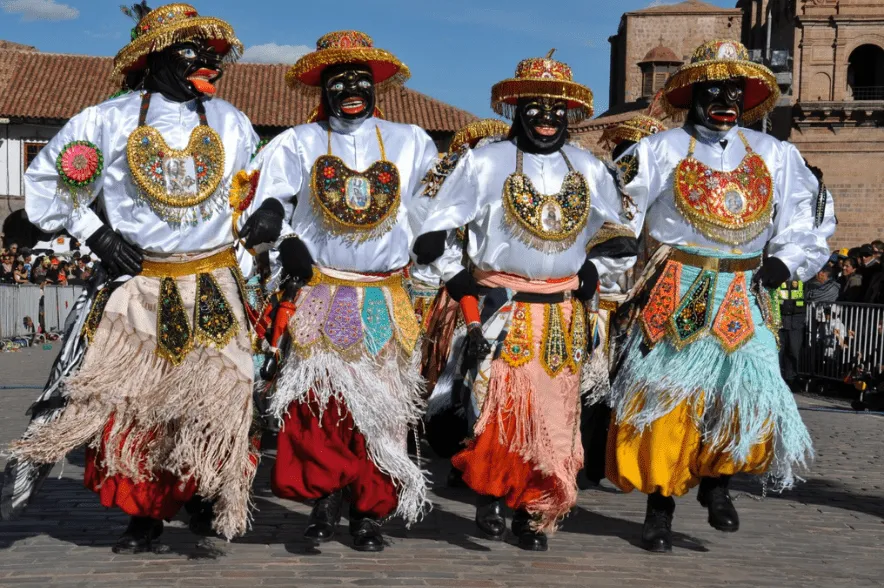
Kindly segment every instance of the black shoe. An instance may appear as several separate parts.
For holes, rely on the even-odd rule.
[[[343,492],[339,490],[316,501],[308,519],[308,525],[303,536],[310,541],[322,543],[330,541],[334,536],[336,529],[341,517],[341,509],[343,498]]]
[[[702,506],[708,508],[708,523],[714,528],[723,532],[736,532],[739,528],[739,517],[728,490],[729,476],[717,478],[702,478],[698,495],[698,500]]]
[[[653,552],[672,552],[672,532],[671,528],[675,504],[674,499],[656,493],[648,496],[646,515],[642,531],[642,546],[647,550]]]
[[[128,527],[112,549],[113,552],[119,554],[137,554],[147,552],[153,552],[157,546],[156,541],[161,535],[163,531],[163,521],[146,517],[131,517]]]
[[[487,538],[495,541],[499,541],[503,539],[506,531],[506,522],[502,508],[501,500],[495,497],[481,495],[477,497],[475,522],[478,527]]]
[[[511,527],[513,534],[518,537],[518,545],[521,549],[531,551],[548,551],[547,536],[543,533],[532,530],[531,525],[531,515],[523,510],[517,510],[514,514]]]
[[[205,499],[199,496],[195,496],[185,504],[185,510],[190,514],[189,527],[192,533],[202,536],[210,536],[215,534],[212,525],[214,517],[213,506],[213,502]]]
[[[381,523],[377,518],[355,511],[351,506],[349,518],[349,529],[353,539],[353,546],[355,550],[365,552],[379,552],[384,550],[384,540],[381,530]]]
[[[451,488],[456,488],[467,487],[463,480],[463,472],[452,466],[447,476],[447,486]]]

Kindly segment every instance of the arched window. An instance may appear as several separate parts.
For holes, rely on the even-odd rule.
[[[876,45],[866,44],[855,49],[851,54],[848,61],[847,79],[849,95],[855,100],[884,100],[884,49]]]

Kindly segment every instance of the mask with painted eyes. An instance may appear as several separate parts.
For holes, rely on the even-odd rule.
[[[738,124],[743,114],[745,81],[741,78],[715,81],[697,83],[694,87],[692,105],[688,115],[689,121],[697,125],[716,131],[727,131]]]
[[[516,111],[510,136],[516,138],[520,149],[525,152],[546,154],[558,151],[564,144],[567,138],[567,103],[563,100],[540,98],[524,98],[519,100]]]
[[[222,75],[222,59],[213,46],[200,38],[189,41],[177,43],[159,52],[148,55],[147,68],[143,83],[146,89],[163,94],[168,99],[177,102],[184,102],[205,95],[212,95],[216,92],[214,84]]]
[[[358,64],[340,64],[326,68],[322,75],[322,100],[325,111],[330,116],[349,121],[357,121],[366,119],[374,115],[376,100],[376,94],[373,74],[367,66]]]

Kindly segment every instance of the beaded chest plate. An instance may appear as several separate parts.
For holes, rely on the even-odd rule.
[[[730,245],[739,245],[751,240],[761,234],[771,221],[774,197],[772,177],[763,159],[751,149],[743,133],[738,133],[748,151],[739,166],[731,172],[725,172],[713,170],[693,157],[697,139],[692,138],[688,156],[677,165],[674,181],[674,191],[676,207],[697,230],[711,240]]]
[[[504,209],[508,220],[512,223],[515,236],[528,246],[547,252],[561,252],[571,247],[586,224],[590,212],[591,196],[585,178],[573,169],[570,162],[562,151],[569,170],[558,193],[550,195],[539,194],[529,177],[522,172],[523,152],[517,151],[517,171],[510,175],[505,182],[503,192]]]

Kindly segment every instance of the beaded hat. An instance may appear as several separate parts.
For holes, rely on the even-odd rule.
[[[705,43],[697,48],[690,62],[680,68],[668,79],[664,88],[665,106],[671,115],[690,107],[692,100],[692,88],[695,83],[741,78],[745,79],[743,123],[749,124],[760,119],[774,108],[780,96],[775,74],[765,66],[751,61],[747,49],[741,43],[731,40],[715,40]]]
[[[492,108],[499,114],[509,119],[514,119],[516,104],[520,98],[536,98],[541,97],[568,100],[568,120],[572,124],[593,116],[593,95],[588,87],[574,82],[571,68],[565,63],[552,59],[553,50],[544,58],[530,58],[519,62],[514,77],[495,84],[492,89]]]
[[[242,54],[243,46],[228,23],[217,18],[200,16],[192,5],[175,2],[150,11],[139,18],[132,10],[124,7],[124,12],[138,20],[131,34],[131,42],[122,49],[114,58],[113,81],[118,84],[127,73],[144,69],[146,65],[146,58],[149,54],[161,51],[176,43],[196,39],[206,39],[214,46],[218,54],[229,62],[235,61]],[[147,10],[146,4],[136,5],[139,12]]]
[[[286,83],[302,94],[317,99],[321,94],[321,73],[331,65],[356,63],[367,65],[372,71],[378,92],[401,85],[411,76],[408,67],[387,51],[374,47],[372,38],[366,34],[358,31],[349,30],[329,33],[319,38],[316,50],[300,58],[286,74]]]
[[[509,134],[510,126],[508,123],[495,119],[483,119],[471,123],[456,132],[450,144],[449,152],[454,152],[466,145],[472,148],[481,140],[490,137],[505,137]]]
[[[660,121],[652,117],[644,115],[638,115],[630,119],[608,128],[604,131],[599,142],[604,145],[608,149],[615,147],[623,141],[637,142],[644,138],[663,131],[667,130],[667,127]]]

